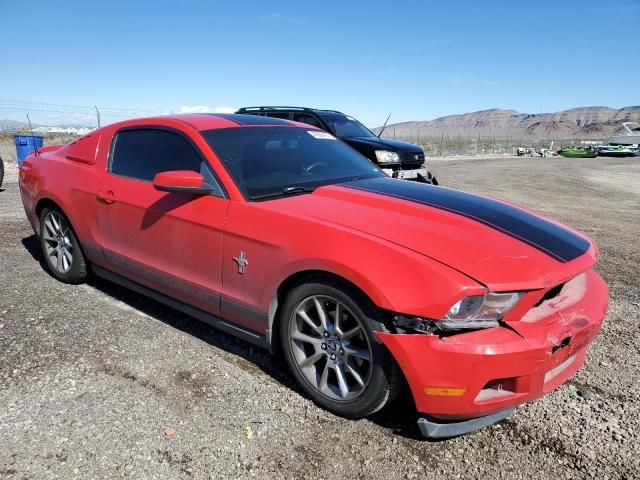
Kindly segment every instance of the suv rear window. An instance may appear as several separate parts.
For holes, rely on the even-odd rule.
[[[269,117],[283,119],[289,119],[290,117],[290,113],[288,112],[267,112],[265,115]]]
[[[294,113],[293,116],[293,120],[299,122],[307,124],[315,127],[322,128],[323,128],[317,118],[311,115],[304,113]]]

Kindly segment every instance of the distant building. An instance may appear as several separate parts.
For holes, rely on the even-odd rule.
[[[75,135],[84,135],[88,133],[94,129],[86,127],[78,127],[80,128],[72,127],[44,126],[39,126],[41,127],[34,128],[32,132],[41,134],[50,133],[68,134]]]

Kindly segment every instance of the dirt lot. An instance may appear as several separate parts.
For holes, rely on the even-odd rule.
[[[0,195],[0,478],[22,479],[73,478],[483,478],[640,478],[640,256],[638,252],[640,196],[640,159],[606,159],[578,160],[554,159],[496,159],[436,161],[431,166],[443,184],[506,198],[585,230],[597,240],[603,254],[598,268],[611,287],[611,306],[605,325],[582,370],[569,383],[537,402],[519,408],[508,421],[462,437],[434,443],[420,439],[411,403],[406,399],[370,419],[349,422],[319,409],[298,391],[280,360],[164,307],[102,281],[80,287],[59,284],[43,271],[37,241],[23,215],[13,168]]]

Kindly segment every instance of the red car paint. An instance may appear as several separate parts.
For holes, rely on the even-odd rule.
[[[310,194],[259,202],[247,201],[200,132],[209,129],[242,127],[230,119],[203,114],[133,120],[104,127],[65,146],[42,149],[39,157],[29,156],[20,169],[20,189],[27,216],[36,233],[39,229],[38,211],[44,202],[54,202],[68,216],[89,262],[256,334],[270,347],[280,288],[293,276],[319,270],[343,277],[364,292],[378,307],[399,314],[438,319],[460,298],[492,291],[526,291],[524,297],[504,319],[506,326],[442,337],[435,335],[386,333],[377,334],[396,359],[410,385],[418,411],[442,418],[471,418],[501,410],[538,397],[564,382],[582,365],[587,347],[601,326],[607,306],[607,286],[592,269],[598,253],[591,240],[584,254],[563,263],[515,238],[470,218],[441,209],[339,185],[322,187]],[[172,129],[189,138],[215,171],[228,198],[205,195],[189,198],[156,190],[151,183],[110,174],[107,161],[115,132],[138,125]],[[585,287],[570,302],[560,303],[557,297],[536,306],[551,288],[582,275]],[[245,275],[238,275],[237,255],[245,251],[250,262]],[[571,362],[551,379],[548,373],[571,357]],[[427,389],[454,390],[456,395],[426,394]],[[290,121],[292,128],[310,128]],[[525,322],[526,315],[537,320]]]
[[[201,174],[193,171],[185,170],[186,171],[162,172],[157,174],[154,179],[153,183],[156,188],[165,188],[173,186],[174,182],[178,182],[183,188],[196,187],[200,187],[203,183],[203,178]]]

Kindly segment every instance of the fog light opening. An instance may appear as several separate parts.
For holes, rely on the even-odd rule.
[[[563,362],[554,368],[550,370],[545,374],[544,379],[545,384],[552,380],[571,366],[571,364],[575,361],[576,357],[575,355],[572,355]]]
[[[478,394],[475,399],[476,402],[491,400],[509,396],[516,393],[516,377],[510,377],[512,378],[495,379],[488,382]]]

